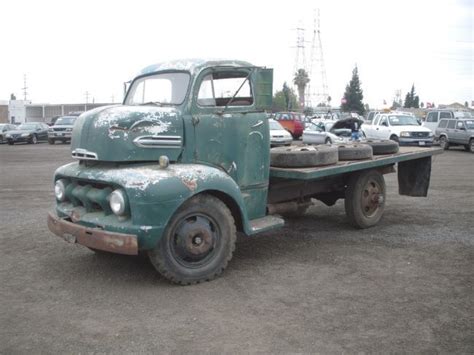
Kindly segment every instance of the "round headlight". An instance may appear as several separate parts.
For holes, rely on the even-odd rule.
[[[58,180],[57,180],[55,184],[54,190],[56,198],[58,201],[63,202],[66,200],[66,184],[64,180],[62,179]]]
[[[118,189],[114,191],[113,191],[110,196],[109,203],[111,209],[113,213],[119,216],[124,215],[126,211],[126,201],[125,196],[123,191],[119,189]]]

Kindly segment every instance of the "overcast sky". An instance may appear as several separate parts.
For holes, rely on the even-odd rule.
[[[143,0],[125,1],[58,1],[48,0],[36,1],[16,0],[2,3],[0,67],[0,100],[8,100],[11,92],[22,99],[23,75],[27,75],[28,98],[35,103],[84,102],[86,91],[98,102],[122,101],[122,83],[134,77],[140,69],[150,64],[173,59],[202,57],[239,59],[274,68],[274,90],[280,89],[284,81],[291,82],[295,64],[296,26],[306,26],[306,40],[310,42],[313,28],[313,10],[319,7],[321,16],[321,35],[329,89],[333,104],[339,103],[354,67],[358,66],[365,102],[374,107],[381,107],[384,99],[391,104],[396,90],[401,90],[403,98],[413,83],[422,102],[448,103],[474,100],[474,0],[418,1],[414,0],[358,1],[340,0],[263,2],[242,0],[236,1],[147,1]],[[310,52],[311,43],[307,43],[306,52]],[[320,79],[314,76],[313,83]]]

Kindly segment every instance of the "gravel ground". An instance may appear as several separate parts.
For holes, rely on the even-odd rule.
[[[385,215],[379,225],[368,230],[355,230],[346,223],[342,200],[331,208],[318,203],[303,217],[289,220],[285,228],[250,238],[240,238],[233,258],[223,276],[211,282],[189,287],[174,286],[159,276],[145,258],[114,255],[97,255],[85,248],[68,244],[51,234],[46,227],[46,212],[53,207],[52,176],[55,168],[69,161],[69,145],[36,145],[0,146],[0,220],[1,226],[0,277],[0,353],[22,353],[229,352],[405,353],[474,353],[473,275],[474,271],[474,155],[457,149],[434,158],[431,189],[428,198],[399,197],[395,173],[387,176],[388,198]]]

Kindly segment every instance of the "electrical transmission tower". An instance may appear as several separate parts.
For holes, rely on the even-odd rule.
[[[303,69],[307,72],[306,62],[305,45],[305,41],[304,37],[305,29],[301,25],[296,28],[296,33],[297,37],[296,42],[296,49],[295,64],[294,68],[293,73],[297,73],[298,69]]]
[[[27,88],[28,90],[27,83],[27,77],[25,73],[24,76],[24,87],[22,88],[24,96],[24,101],[27,101],[27,94],[28,96]]]
[[[304,40],[305,28],[301,25],[296,28],[297,39],[296,40],[296,51],[293,74],[294,76],[292,81],[298,89],[299,90],[304,88],[304,91],[307,87],[307,84],[303,84],[306,86],[302,86],[301,82],[305,81],[304,77],[301,72],[302,71],[307,75],[309,80],[305,49],[305,38]],[[299,102],[302,108],[308,105],[305,101],[306,97],[306,93],[298,92]],[[294,82],[293,80],[298,80]]]
[[[329,97],[326,72],[323,53],[320,30],[320,11],[315,9],[313,35],[311,49],[311,57],[309,71],[310,81],[307,90],[306,98],[307,106],[316,106],[320,104],[327,104]]]

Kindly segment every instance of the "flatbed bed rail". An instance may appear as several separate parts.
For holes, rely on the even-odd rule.
[[[279,178],[303,180],[311,180],[367,169],[380,167],[390,165],[395,163],[424,158],[440,154],[444,151],[440,148],[401,147],[398,153],[386,155],[379,155],[375,156],[371,159],[363,160],[341,161],[336,164],[328,166],[303,168],[284,168],[270,167],[270,178]]]

